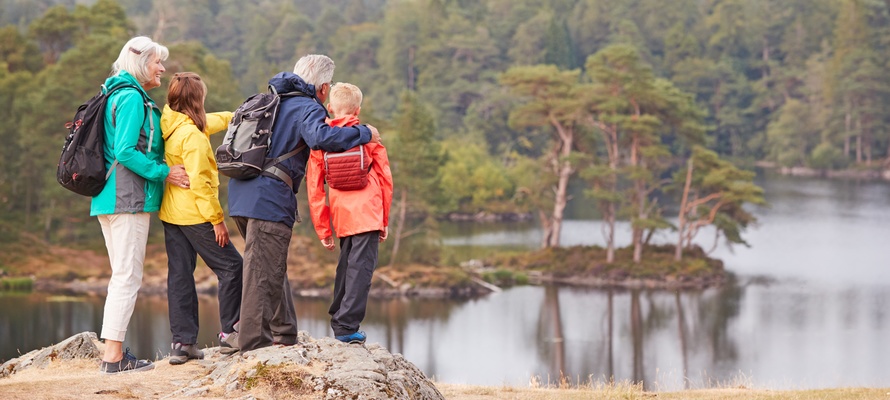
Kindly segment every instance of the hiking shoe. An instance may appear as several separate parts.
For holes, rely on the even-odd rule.
[[[182,365],[190,359],[203,359],[204,355],[203,351],[199,350],[196,345],[192,344],[172,343],[171,346],[172,351],[168,362],[173,365]]]
[[[342,342],[347,343],[364,343],[366,339],[366,334],[362,331],[358,331],[348,335],[343,335],[335,336],[336,339]]]
[[[130,353],[130,349],[127,348],[121,360],[117,362],[108,362],[102,361],[100,364],[100,372],[104,374],[116,374],[150,370],[154,368],[154,364],[150,361],[146,360],[140,360]]]
[[[234,354],[240,350],[238,343],[238,339],[239,335],[237,331],[227,334],[220,332],[218,336],[219,340],[220,348],[220,353],[227,355]]]

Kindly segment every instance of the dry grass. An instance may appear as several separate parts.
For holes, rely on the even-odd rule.
[[[725,400],[771,400],[776,399],[807,400],[890,399],[890,389],[864,388],[852,388],[782,391],[732,388],[689,390],[673,392],[647,392],[636,386],[620,384],[613,386],[605,385],[600,387],[578,388],[538,388],[492,387],[436,383],[437,387],[446,399],[463,400],[544,400],[557,399],[564,400],[623,399],[631,400],[642,399]]]
[[[29,369],[0,380],[0,399],[64,399],[78,400],[91,398],[114,399],[155,399],[164,397],[183,387],[193,380],[207,375],[206,368],[196,361],[177,366],[169,365],[166,360],[156,361],[154,371],[110,376],[99,374],[97,360],[54,361],[47,369]],[[578,386],[563,380],[552,385],[542,384],[540,380],[533,379],[528,387],[499,387],[436,383],[437,387],[447,400],[533,400],[558,399],[562,400],[601,399],[689,399],[693,400],[788,399],[842,400],[853,399],[890,399],[890,388],[849,388],[782,391],[728,387],[670,392],[645,392],[641,386],[627,382],[592,382]],[[237,393],[236,399],[249,394],[261,399],[297,399],[304,400],[324,398],[323,393],[313,393],[309,387],[293,384],[311,374],[322,374],[310,367],[292,366],[272,368],[264,374],[259,372],[251,390]],[[202,399],[214,399],[225,398],[221,390],[206,394]]]
[[[596,380],[591,377],[585,382],[577,383],[564,376],[553,382],[543,380],[539,377],[532,375],[527,388],[505,386],[497,387],[436,383],[437,387],[446,399],[467,400],[533,400],[558,399],[563,400],[585,399],[624,399],[628,400],[651,399],[713,400],[733,400],[752,399],[756,400],[779,399],[805,400],[890,399],[890,388],[847,388],[808,390],[781,390],[751,389],[752,382],[750,377],[742,374],[724,382],[708,382],[709,388],[674,391],[646,391],[641,384],[628,381],[617,381]]]
[[[155,369],[150,371],[112,376],[100,374],[97,360],[72,360],[52,363],[45,369],[29,369],[0,380],[0,399],[64,399],[79,400],[87,398],[128,399],[157,398],[170,393],[185,385],[194,378],[205,374],[205,368],[196,363],[190,363],[180,366],[172,366],[165,361],[155,362]]]

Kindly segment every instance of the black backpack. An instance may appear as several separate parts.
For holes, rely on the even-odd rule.
[[[310,97],[302,92],[292,92],[279,95],[274,87],[269,85],[270,92],[255,94],[245,100],[236,110],[230,123],[222,144],[216,149],[215,156],[219,172],[224,175],[234,179],[245,180],[253,179],[260,175],[265,175],[275,177],[286,183],[293,191],[293,183],[288,173],[277,167],[279,163],[294,156],[307,147],[301,140],[299,146],[294,150],[276,158],[267,158],[271,139],[272,131],[280,104],[281,98],[296,96]]]
[[[105,135],[105,127],[104,122],[107,99],[112,93],[121,88],[130,87],[136,89],[134,85],[122,85],[104,93],[103,90],[78,107],[72,120],[66,123],[69,132],[62,150],[57,169],[57,181],[65,188],[81,195],[88,196],[97,196],[102,191],[117,161],[116,159],[110,170],[106,168],[104,155]]]

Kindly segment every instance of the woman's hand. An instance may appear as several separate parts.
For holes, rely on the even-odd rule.
[[[388,237],[388,227],[384,227],[383,230],[379,231],[379,242],[384,242]]]
[[[171,184],[179,187],[188,189],[190,186],[189,178],[185,170],[183,165],[175,165],[170,167],[170,172],[165,180]]]
[[[217,244],[221,247],[225,247],[229,241],[229,236],[227,228],[224,221],[217,224],[213,225],[214,232]]]
[[[329,236],[324,239],[321,240],[321,242],[326,249],[330,251],[334,251],[334,242],[332,236]]]

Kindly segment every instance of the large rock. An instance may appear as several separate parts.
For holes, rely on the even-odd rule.
[[[41,349],[32,351],[20,357],[8,361],[0,366],[0,378],[6,377],[24,369],[32,367],[45,368],[54,360],[85,359],[97,358],[101,355],[96,344],[98,340],[96,333],[90,332],[84,332],[75,335],[55,345]]]
[[[294,346],[274,346],[234,355],[222,355],[217,347],[203,349],[206,359],[189,361],[193,365],[200,365],[188,379],[176,378],[169,386],[172,393],[154,393],[163,398],[200,397],[204,396],[242,398],[293,398],[307,395],[312,398],[364,400],[369,399],[405,399],[428,400],[445,399],[418,368],[399,354],[392,354],[378,344],[344,344],[332,338],[315,339],[300,331],[299,344]],[[96,345],[97,334],[85,331],[53,346],[33,351],[2,365],[0,379],[30,367],[44,368],[53,361],[79,358],[99,361],[100,353]],[[174,379],[164,373],[145,375],[153,379]],[[166,362],[159,359],[156,363]]]
[[[398,354],[392,354],[378,344],[345,344],[331,338],[314,339],[301,331],[299,346],[273,346],[227,357],[220,354],[217,348],[205,349],[205,361],[208,371],[208,375],[194,380],[183,388],[171,394],[167,398],[198,396],[223,390],[227,397],[244,395],[247,391],[267,389],[281,395],[321,394],[327,399],[421,399],[426,400],[445,399],[442,395],[417,367]]]

